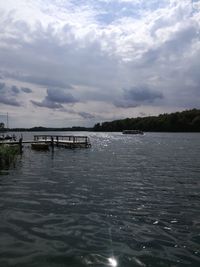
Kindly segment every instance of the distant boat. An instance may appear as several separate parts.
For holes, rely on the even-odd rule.
[[[126,134],[138,134],[143,135],[144,134],[143,131],[139,130],[123,130],[123,132],[121,133]]]
[[[8,135],[3,135],[5,134],[1,135],[0,136],[0,141],[8,141],[8,140],[12,141],[16,141],[16,136],[15,135],[11,135],[13,136],[6,134]]]
[[[9,131],[8,116],[8,112],[7,114],[7,127],[5,127],[5,125],[2,121],[0,124],[0,135],[1,133],[0,137],[0,141],[10,141],[8,140],[12,141],[16,141],[16,137],[15,134],[11,135],[10,136],[7,132]]]

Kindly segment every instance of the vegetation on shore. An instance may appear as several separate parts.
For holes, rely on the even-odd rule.
[[[93,129],[94,128],[80,127],[81,126],[66,127],[58,128],[48,127],[36,126],[38,127],[26,128],[15,128],[9,129],[10,131],[19,132],[25,131],[32,132],[37,132],[54,131],[89,131]]]
[[[16,157],[19,153],[19,147],[17,146],[13,146],[2,144],[0,146],[0,170],[2,169],[9,168],[11,164],[15,163]]]
[[[128,130],[138,130],[156,132],[200,132],[200,109],[192,109],[190,110],[186,110],[181,112],[177,112],[169,114],[161,114],[157,116],[149,116],[145,117],[129,118],[108,122],[98,123],[92,127],[82,127],[76,126],[72,127],[54,128],[44,127],[40,126],[27,129],[28,128],[20,128],[8,129],[11,131],[19,132],[26,131],[35,132],[44,131],[42,132],[49,131],[108,131],[110,132]]]
[[[93,131],[117,131],[130,130],[132,129],[145,131],[160,132],[200,132],[200,110],[196,109],[191,109],[193,110],[189,110],[168,114],[162,114],[158,116],[139,117],[135,118],[128,118],[120,120],[117,120],[109,122],[98,123],[94,126]]]

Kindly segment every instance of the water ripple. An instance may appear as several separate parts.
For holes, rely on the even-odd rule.
[[[16,168],[0,176],[0,266],[51,266],[153,266],[200,266],[200,238],[199,234],[200,224],[199,203],[200,205],[199,180],[200,167],[199,152],[199,134],[170,134],[148,133],[143,136],[125,136],[120,133],[90,133],[93,148],[76,150],[56,149],[54,154],[31,151],[27,146],[24,150],[24,154]]]

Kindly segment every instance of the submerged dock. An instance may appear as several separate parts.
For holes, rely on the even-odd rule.
[[[55,146],[57,147],[72,148],[70,149],[77,148],[87,148],[91,147],[91,145],[89,137],[85,136],[76,136],[70,135],[72,136],[58,135],[34,135],[34,139],[32,140],[23,140],[23,138],[18,138],[20,139],[16,141],[14,140],[6,140],[0,141],[0,146],[1,144],[14,145],[19,145],[20,149],[21,152],[22,150],[23,144],[30,144],[33,149],[44,150],[48,150],[50,146],[51,147],[54,148]]]

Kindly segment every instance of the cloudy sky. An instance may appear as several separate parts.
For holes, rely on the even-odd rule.
[[[200,108],[200,0],[76,0],[0,0],[0,122],[5,118],[5,114],[9,112],[10,127],[52,126],[57,127],[78,126],[92,126],[97,122],[129,117],[143,116],[194,108]]]

